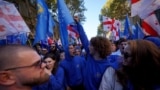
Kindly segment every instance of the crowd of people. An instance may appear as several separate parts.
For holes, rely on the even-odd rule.
[[[63,45],[58,45],[56,41],[52,43],[47,47],[42,47],[41,44],[36,44],[34,48],[28,46],[16,45],[6,45],[0,47],[0,90],[159,90],[160,88],[160,37],[145,37],[144,39],[134,40],[128,40],[124,38],[121,38],[117,41],[112,41],[104,37],[100,36],[93,37],[89,42],[86,35],[83,30],[84,29],[79,29],[80,38],[82,44],[69,44],[67,50],[63,48]],[[82,28],[81,25],[78,27]]]

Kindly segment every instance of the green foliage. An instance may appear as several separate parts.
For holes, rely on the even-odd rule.
[[[72,16],[78,15],[80,19],[81,22],[85,21],[86,17],[85,19],[84,11],[86,11],[87,10],[84,5],[84,0],[65,0],[66,3],[69,9]],[[56,6],[57,0],[46,0],[49,7],[52,11],[54,14],[56,18],[57,16],[57,4]]]
[[[128,14],[130,12],[130,8],[129,5],[128,0],[113,0],[111,3],[111,1],[106,3],[105,5],[106,6],[102,8],[101,13],[102,15],[117,19],[122,20],[125,18],[126,14]]]
[[[102,25],[101,23],[98,27],[98,32],[96,33],[101,34],[103,33],[103,31]]]

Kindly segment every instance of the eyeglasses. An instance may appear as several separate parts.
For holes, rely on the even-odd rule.
[[[129,58],[130,57],[132,56],[127,52],[123,52],[125,53],[123,54],[125,59]]]
[[[15,67],[11,68],[5,69],[5,71],[17,69],[27,68],[35,66],[36,67],[40,67],[40,69],[43,62],[44,64],[44,61],[41,57],[41,59],[34,63],[30,65],[24,66]]]

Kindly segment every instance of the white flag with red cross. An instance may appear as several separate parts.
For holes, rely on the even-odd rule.
[[[103,30],[107,32],[110,31],[111,31],[112,25],[112,19],[108,17],[104,16],[102,17],[103,29]]]
[[[145,33],[145,34],[155,36],[160,36],[160,25],[157,18],[153,12],[151,15],[146,18],[142,21],[142,27]]]
[[[145,19],[147,17],[153,12],[158,9],[160,9],[160,0],[131,0],[131,17],[138,15],[141,19]]]
[[[112,40],[116,41],[119,40],[119,35],[120,25],[120,21],[118,20],[112,19],[112,30],[111,28],[112,34]]]
[[[160,0],[141,0],[141,4],[139,8],[139,12],[138,16],[142,19],[144,19],[150,15],[151,13],[160,8]]]
[[[141,3],[140,0],[131,0],[131,17],[138,15],[139,11],[140,7],[139,9]]]
[[[7,1],[0,1],[0,36],[4,36],[11,35],[16,33],[25,32],[30,32],[29,28],[28,27],[21,16],[18,11],[14,5],[14,4],[6,2]]]

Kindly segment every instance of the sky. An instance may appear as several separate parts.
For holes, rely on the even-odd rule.
[[[84,0],[85,2],[85,7],[87,8],[87,12],[86,10],[84,14],[86,18],[86,20],[83,25],[83,27],[87,35],[89,40],[92,38],[90,37],[93,37],[97,35],[97,30],[98,26],[100,23],[99,19],[99,15],[101,12],[102,7],[103,7],[107,0]]]

